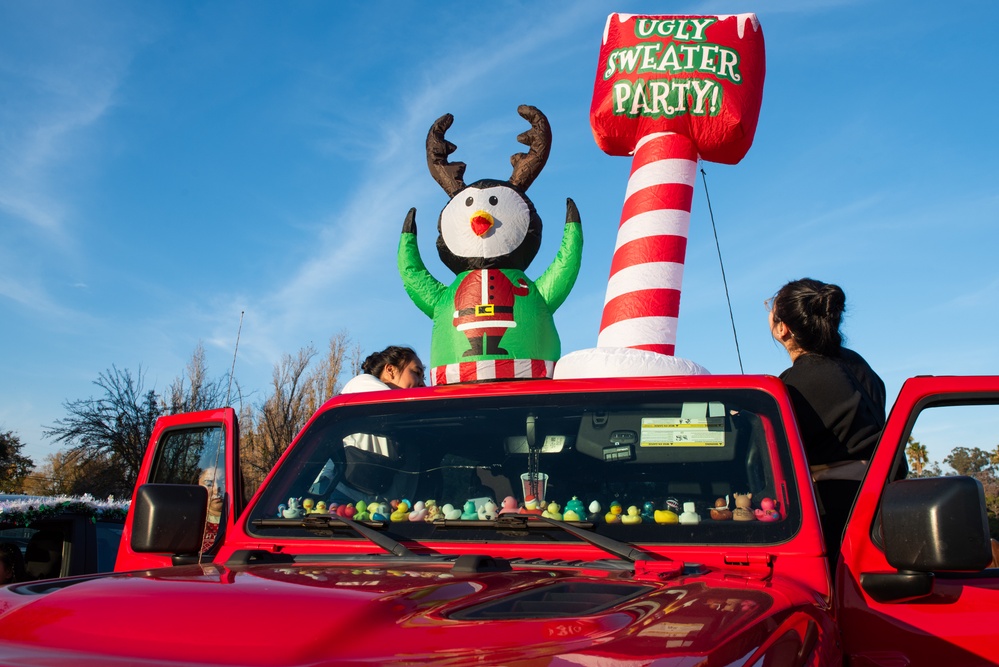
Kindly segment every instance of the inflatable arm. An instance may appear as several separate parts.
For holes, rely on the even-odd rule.
[[[534,283],[552,313],[560,307],[567,297],[577,278],[580,269],[583,238],[580,217],[577,208],[572,199],[568,197],[567,202],[566,221],[560,248],[553,262]]]
[[[435,306],[446,289],[445,285],[433,277],[427,269],[421,258],[417,242],[415,217],[416,211],[413,207],[407,214],[403,227],[398,250],[398,269],[406,291],[416,306],[429,317],[433,318]]]

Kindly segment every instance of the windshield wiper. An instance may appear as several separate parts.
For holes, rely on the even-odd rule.
[[[501,530],[537,528],[552,526],[567,532],[584,541],[626,561],[633,562],[641,560],[658,560],[659,556],[624,542],[585,530],[581,526],[593,526],[588,523],[579,526],[538,515],[506,514],[494,520],[438,520],[433,522],[434,527],[449,528],[473,528],[491,527]]]
[[[399,542],[361,523],[335,515],[321,515],[309,514],[300,520],[288,519],[259,519],[252,522],[255,527],[298,527],[313,531],[318,530],[326,531],[339,527],[345,527],[357,533],[388,552],[401,557],[413,557],[417,555]]]

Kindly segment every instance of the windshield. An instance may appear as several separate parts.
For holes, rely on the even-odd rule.
[[[650,544],[727,544],[770,543],[790,538],[800,523],[799,501],[789,480],[791,465],[776,402],[765,392],[745,388],[491,396],[334,407],[316,419],[303,434],[252,510],[247,530],[259,536],[317,539],[358,539],[348,532],[322,536],[300,525],[303,515],[328,512],[376,526],[398,540],[552,540],[552,535],[502,531],[495,520],[509,514],[536,514],[573,523],[621,541]],[[300,519],[286,525],[273,519]]]

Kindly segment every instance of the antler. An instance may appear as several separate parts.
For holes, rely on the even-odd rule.
[[[520,115],[531,123],[532,128],[522,133],[517,137],[517,141],[529,147],[529,153],[518,153],[511,156],[511,163],[514,169],[509,183],[525,192],[543,169],[547,161],[551,147],[552,135],[548,120],[542,112],[533,106],[522,105],[517,108]]]
[[[428,167],[433,178],[439,184],[449,197],[452,197],[464,188],[463,176],[466,166],[463,162],[448,163],[448,156],[456,150],[457,146],[445,139],[445,133],[452,124],[454,119],[452,114],[445,114],[435,121],[428,134],[426,144]]]

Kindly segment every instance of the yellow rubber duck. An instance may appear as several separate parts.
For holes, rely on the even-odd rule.
[[[542,512],[542,516],[557,520],[563,520],[563,515],[560,511],[560,507],[558,503],[552,501],[547,504],[546,509]]]
[[[621,505],[618,501],[612,501],[608,511],[605,515],[605,523],[620,523],[622,519],[621,514],[622,516],[623,509]]]
[[[621,517],[621,522],[625,524],[634,524],[641,523],[641,511],[637,506],[633,505],[628,507],[627,514]]]
[[[674,524],[679,523],[679,515],[671,510],[667,509],[657,510],[654,513],[654,519],[657,524]]]
[[[401,522],[408,521],[408,516],[410,511],[410,507],[407,501],[404,500],[399,502],[397,508],[390,514],[390,522]]]

